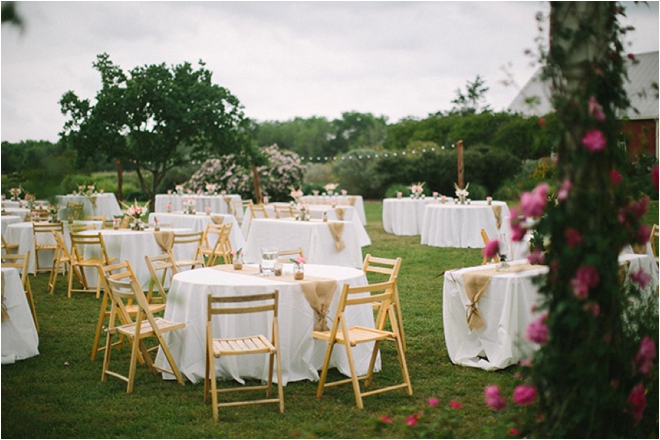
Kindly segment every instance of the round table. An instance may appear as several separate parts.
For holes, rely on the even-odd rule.
[[[499,238],[501,223],[510,215],[509,210],[505,202],[493,201],[491,206],[485,201],[472,201],[471,204],[461,204],[451,203],[426,205],[421,235],[421,244],[440,247],[471,248],[481,248],[486,247],[480,234],[481,228],[485,230],[490,239]],[[496,219],[498,215],[500,220]]]
[[[439,203],[439,200],[431,198],[418,199],[410,198],[387,198],[383,200],[382,220],[385,232],[399,236],[403,236],[420,235],[424,216],[424,210],[427,204],[435,203]]]
[[[98,216],[103,215],[106,219],[110,220],[115,216],[120,216],[124,214],[121,209],[114,193],[96,193],[89,196],[83,195],[60,195],[56,196],[57,204],[60,207],[59,212],[59,218],[66,221],[68,214],[73,213],[70,204],[83,203],[83,216]],[[82,218],[78,220],[84,220]]]
[[[155,198],[155,212],[160,213],[168,211],[167,206],[169,203],[171,211],[184,211],[183,200],[191,199],[195,201],[195,212],[205,213],[205,207],[210,207],[212,213],[221,214],[234,214],[235,204],[241,202],[241,198],[238,194],[215,195],[191,194],[158,194]]]

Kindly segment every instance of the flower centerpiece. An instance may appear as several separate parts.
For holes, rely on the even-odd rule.
[[[304,278],[304,266],[305,260],[303,257],[299,257],[294,259],[292,257],[290,260],[293,264],[293,269],[294,279],[299,280],[305,279]]]
[[[139,205],[135,200],[134,204],[126,207],[126,212],[132,219],[131,229],[140,231],[144,229],[144,224],[141,218],[143,216],[147,213],[147,209],[148,203],[144,206]]]
[[[232,250],[231,252],[232,258],[233,268],[236,270],[241,270],[243,267],[243,257],[242,248],[240,248],[236,251]]]
[[[296,189],[293,187],[291,187],[291,190],[290,195],[293,199],[296,204],[300,201],[299,200],[303,195],[303,193],[301,189]]]
[[[303,221],[310,221],[311,215],[310,217],[310,212],[307,206],[305,205],[299,205],[297,206],[299,213],[296,217],[296,220]]]
[[[425,183],[421,182],[420,183],[414,184],[409,187],[411,191],[411,195],[415,198],[417,199],[421,198],[421,197],[423,193],[423,187]]]
[[[87,195],[90,195],[95,193],[95,185],[93,184],[91,185],[87,185],[86,191]]]
[[[184,191],[184,189],[183,185],[176,185],[175,187],[175,191],[180,195],[182,195]]]
[[[22,191],[20,188],[12,188],[10,189],[11,199],[13,201],[18,201],[18,198]]]
[[[34,194],[31,194],[26,192],[25,195],[25,200],[27,204],[27,208],[31,210],[32,209],[34,208],[36,197]]]
[[[334,183],[329,183],[324,186],[324,188],[328,195],[332,196],[334,194],[334,190],[337,188],[338,184]]]
[[[467,190],[469,187],[469,182],[462,190],[455,182],[454,186],[456,191],[455,192],[459,202],[462,204],[465,204],[469,193]]]
[[[195,210],[196,200],[192,199],[193,198],[188,198],[183,201],[184,213],[191,214],[195,214]]]
[[[217,186],[217,184],[209,183],[208,182],[205,186],[206,192],[208,195],[212,195],[216,194]]]

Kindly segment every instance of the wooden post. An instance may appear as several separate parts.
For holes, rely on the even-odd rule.
[[[463,144],[462,140],[457,141],[458,157],[457,161],[458,175],[458,185],[459,189],[464,189],[464,175],[463,152]]]

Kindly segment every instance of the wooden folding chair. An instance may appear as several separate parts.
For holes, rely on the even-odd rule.
[[[256,218],[269,218],[265,205],[261,204],[253,204],[251,207],[251,216],[253,219]]]
[[[657,264],[659,264],[660,262],[658,254],[658,251],[656,243],[658,241],[659,237],[659,228],[658,224],[654,224],[651,231],[650,237],[649,239],[651,244],[652,252],[655,258]]]
[[[54,291],[58,274],[61,267],[63,274],[67,274],[67,265],[69,270],[73,270],[71,266],[72,259],[71,255],[67,249],[63,236],[57,231],[51,231],[57,245],[54,255],[53,264],[48,284],[49,288],[49,293],[52,295]],[[83,283],[81,275],[78,269],[75,269],[74,274],[80,283]]]
[[[96,293],[96,297],[100,298],[100,291],[103,277],[101,271],[102,267],[108,265],[117,260],[116,258],[109,258],[102,234],[100,232],[92,235],[81,233],[71,233],[72,250],[71,253],[72,260],[68,280],[68,291],[67,295],[69,299],[72,292]],[[98,272],[97,284],[95,289],[90,288],[84,269],[87,268],[96,268]],[[72,287],[74,269],[79,271],[82,289],[73,289]],[[85,258],[85,253],[93,255]],[[93,252],[88,249],[94,248]]]
[[[209,223],[204,234],[203,244],[200,252],[203,257],[208,258],[206,262],[206,267],[214,266],[219,258],[222,257],[225,264],[232,264],[232,248],[229,236],[233,223],[227,223],[219,225],[211,223]],[[210,244],[209,236],[218,235],[212,247]]]
[[[270,293],[251,295],[224,297],[215,297],[210,294],[208,296],[206,336],[206,360],[204,401],[208,403],[208,395],[212,394],[213,418],[218,421],[218,407],[224,407],[274,403],[278,403],[280,412],[284,412],[284,404],[281,368],[278,317],[278,290]],[[267,354],[269,358],[267,384],[236,388],[218,389],[215,368],[215,359],[225,356]],[[213,316],[218,315],[241,315],[251,313],[272,314],[271,337],[261,334],[230,338],[215,338],[213,334]],[[266,398],[259,400],[246,400],[218,403],[218,394],[225,393],[250,391],[266,390]],[[277,380],[277,398],[271,398],[274,362],[276,366]]]
[[[127,279],[132,278],[137,279],[130,265],[126,264],[128,262],[122,262],[102,267],[101,272],[103,276],[104,290],[104,294],[102,298],[91,355],[91,361],[95,360],[96,354],[106,349],[106,345],[100,345],[101,337],[105,322],[110,316],[111,311],[107,308],[112,302],[106,277],[112,275],[117,279]],[[153,314],[165,310],[165,303],[161,303],[151,304],[148,300],[149,305],[149,309]],[[138,307],[129,300],[126,305],[127,313],[132,317],[136,316]],[[113,346],[119,345],[123,345],[123,337],[117,342],[113,343]],[[121,323],[125,324],[130,323],[127,321]],[[120,321],[123,316],[119,316]]]
[[[127,382],[127,393],[131,393],[134,385],[136,366],[139,359],[143,359],[155,376],[159,371],[174,375],[180,385],[184,385],[183,379],[166,342],[163,337],[164,333],[181,329],[185,327],[185,323],[171,322],[154,316],[150,309],[141,287],[130,269],[130,262],[124,261],[126,268],[131,274],[127,277],[122,273],[114,275],[107,275],[105,279],[112,303],[106,341],[102,375],[102,381],[106,380],[109,375]],[[131,357],[127,376],[110,370],[110,362],[114,335],[128,338],[131,343]],[[151,351],[160,347],[171,368],[161,367],[154,364],[150,352],[144,343],[144,338],[157,338],[158,343]],[[135,321],[132,321],[131,314],[127,308],[129,304],[136,306]],[[102,268],[102,272],[108,272],[107,268]]]
[[[18,252],[19,246],[18,244],[8,244],[4,238],[4,236],[0,236],[2,241],[2,250],[3,250],[8,254],[14,254]]]
[[[481,264],[497,263],[501,262],[498,255],[494,255],[489,262],[485,255],[484,257]],[[485,229],[481,229],[480,233],[485,246],[489,243],[490,239]]]
[[[37,315],[28,274],[30,250],[23,254],[5,254],[1,256],[2,267],[10,267],[18,269],[20,272],[21,280],[29,305],[33,318],[37,332],[40,332]]]
[[[317,390],[316,397],[320,398],[327,387],[348,383],[352,383],[358,409],[363,409],[363,397],[400,389],[406,389],[408,396],[413,394],[400,334],[393,307],[396,285],[396,277],[391,281],[350,288],[348,284],[344,285],[337,309],[332,328],[328,331],[313,331],[312,335],[315,339],[326,340],[328,344]],[[373,376],[373,371],[382,341],[395,341],[403,382],[394,385],[368,391],[361,391],[360,380],[365,380],[365,388],[370,386]],[[374,328],[358,326],[349,326],[345,313],[347,307],[375,303],[380,304]],[[330,361],[335,344],[340,344],[344,346],[347,356],[351,374],[351,378],[326,383]],[[367,373],[363,376],[358,377],[352,353],[352,347],[363,343],[373,343],[373,349]],[[391,331],[384,329],[388,320],[391,327]]]
[[[393,259],[372,256],[370,253],[365,256],[362,269],[365,275],[374,274],[380,274],[370,277],[373,279],[369,282],[380,282],[385,280],[380,279],[378,275],[383,275],[387,277],[388,282],[398,277],[402,261],[400,257]],[[393,304],[396,314],[397,322],[401,336],[401,341],[405,352],[407,349],[402,316],[402,312],[398,290],[398,285],[395,283],[395,294]],[[372,304],[375,311],[380,308],[380,304],[376,302]]]
[[[94,216],[88,215],[84,217],[84,220],[89,221],[100,221],[104,222],[106,221],[106,217],[103,215],[98,215]]]
[[[299,257],[304,259],[304,253],[302,248],[298,246],[298,248],[288,250],[284,250],[278,251],[278,259],[283,262],[289,263],[289,259],[292,258]]]
[[[173,243],[172,247],[169,251],[171,259],[173,260],[178,269],[190,266],[192,270],[198,267],[205,267],[204,259],[201,253],[201,249],[203,244],[204,232],[199,231],[197,232],[182,233],[180,232],[174,232],[173,239]],[[185,245],[187,244],[194,244],[196,248],[194,255],[192,259],[176,259],[174,253],[175,246],[180,245]]]
[[[50,239],[52,236],[51,231],[55,231],[64,234],[63,224],[59,222],[57,223],[33,223],[34,248],[35,252],[34,258],[35,260],[34,273],[35,277],[39,272],[50,271],[53,266],[41,267],[39,264],[39,253],[45,251],[55,251],[57,244],[53,243]],[[48,241],[44,241],[47,237]]]
[[[245,217],[245,211],[246,207],[251,206],[253,204],[252,200],[235,200],[232,202],[232,206],[235,217],[241,224]]]
[[[177,266],[169,253],[165,253],[158,256],[145,256],[145,261],[151,277],[147,294],[147,300],[150,305],[156,303],[165,304],[167,300],[167,294],[169,289],[165,287],[169,278],[170,282],[172,277],[178,273]]]

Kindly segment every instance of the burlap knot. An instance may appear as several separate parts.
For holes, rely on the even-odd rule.
[[[351,196],[348,198],[349,204],[350,205],[352,206],[355,205],[356,201],[357,200],[355,196]]]
[[[92,196],[88,196],[92,204],[94,209],[98,208],[97,207],[96,203],[97,199],[97,196],[95,195],[90,195]]]
[[[124,216],[122,219],[122,220],[119,227],[121,229],[127,229],[129,226],[131,218],[130,216]]]
[[[161,248],[165,253],[172,249],[174,238],[174,231],[154,231],[153,233],[156,242]]]
[[[501,225],[501,215],[502,209],[501,205],[491,205],[496,221],[496,226],[498,230],[500,229]]]
[[[641,244],[637,243],[634,243],[630,245],[632,248],[634,253],[637,254],[643,255],[646,254],[646,243]]]
[[[337,207],[336,206],[335,210],[338,220],[344,221],[345,209],[346,208]]]
[[[334,240],[335,247],[337,252],[341,252],[345,248],[345,244],[342,239],[344,224],[343,222],[338,222],[328,222],[328,226],[332,236]]]
[[[4,272],[2,272],[1,275],[1,303],[2,301],[1,308],[1,322],[5,322],[5,321],[9,320],[9,317],[6,305],[5,304],[5,294],[4,296],[5,281]]]
[[[315,313],[314,328],[315,331],[329,331],[327,323],[328,310],[337,285],[337,281],[332,279],[323,279],[319,278],[311,279],[308,277],[303,281],[298,281],[301,287],[303,293]]]
[[[212,220],[214,224],[223,224],[224,218],[224,216],[215,214],[211,214],[211,220]]]
[[[229,196],[224,196],[224,201],[226,202],[227,206],[227,211],[229,214],[233,214],[232,205],[232,198]]]

